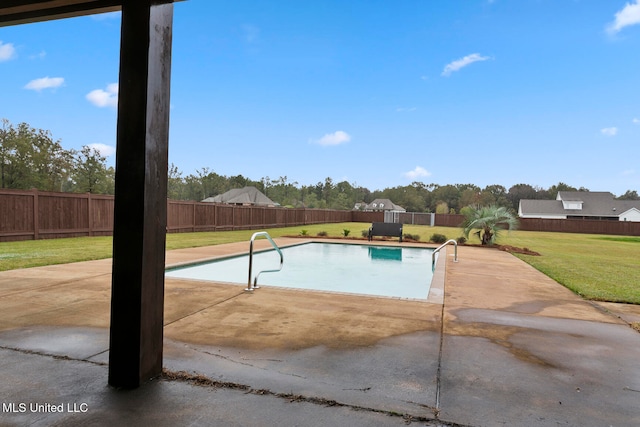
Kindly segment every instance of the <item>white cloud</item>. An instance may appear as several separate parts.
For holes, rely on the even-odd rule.
[[[349,142],[351,139],[350,135],[343,131],[337,131],[330,134],[325,135],[321,138],[311,142],[324,146],[333,146],[338,145]]]
[[[7,61],[15,57],[15,49],[12,43],[4,43],[0,40],[0,62],[5,61]]]
[[[635,124],[640,124],[640,119],[636,118],[635,118],[631,121]]]
[[[54,89],[63,85],[64,83],[64,78],[60,77],[50,78],[49,76],[37,79],[31,81],[24,86],[25,89],[39,91],[50,88]]]
[[[621,175],[625,176],[629,176],[634,175],[636,171],[633,169],[628,169],[630,170],[625,170],[621,172]]]
[[[107,157],[114,155],[116,151],[115,147],[100,143],[92,143],[94,144],[89,144],[88,147],[99,152],[102,156]]]
[[[86,99],[96,106],[99,107],[110,107],[117,108],[118,100],[118,83],[112,83],[107,86],[105,90],[101,89],[97,89],[92,91],[86,95]]]
[[[452,72],[457,71],[475,62],[488,60],[491,57],[483,56],[477,53],[473,53],[462,58],[454,61],[446,65],[441,75],[444,76],[450,76]]]
[[[626,3],[625,7],[616,13],[614,21],[607,26],[607,32],[612,35],[617,33],[627,26],[635,25],[640,23],[640,0],[634,0],[636,2]]]
[[[614,136],[617,134],[618,130],[616,127],[610,127],[608,128],[604,128],[600,131],[603,135],[608,136]]]
[[[411,180],[414,180],[423,177],[427,177],[431,175],[431,173],[422,167],[418,166],[413,170],[405,173],[404,174],[405,177]]]

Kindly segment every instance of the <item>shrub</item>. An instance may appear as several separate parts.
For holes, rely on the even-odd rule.
[[[402,235],[404,240],[409,240],[418,241],[420,240],[420,236],[416,234],[415,235],[413,234],[406,233]]]
[[[361,231],[361,236],[367,238],[368,238],[369,232],[369,230],[367,229]]]
[[[436,233],[434,233],[430,238],[430,242],[437,243],[443,243],[447,241],[447,237],[444,235]]]
[[[328,235],[329,234],[325,231],[321,231],[317,233],[317,236],[323,237],[327,237]]]
[[[343,233],[342,233],[344,237],[347,237],[349,235],[350,231],[349,229],[343,229]]]
[[[309,235],[308,234],[308,230],[304,229],[303,228],[300,232],[300,235],[305,236]]]
[[[459,236],[456,240],[458,244],[465,244],[467,240],[465,237],[461,236],[460,238]]]

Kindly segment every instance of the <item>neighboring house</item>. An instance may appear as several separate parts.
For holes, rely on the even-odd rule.
[[[362,208],[365,211],[380,211],[401,212],[406,212],[406,209],[400,206],[395,204],[389,199],[376,199]]]
[[[623,221],[635,221],[640,222],[640,200],[617,200],[611,192],[570,192],[560,191],[557,196],[556,200],[530,200],[524,199],[520,201],[518,214],[522,218],[570,219],[589,219]]]
[[[220,203],[247,206],[264,206],[273,207],[278,205],[270,199],[256,188],[251,186],[250,186],[239,189],[233,189],[219,195],[202,200],[202,202]]]

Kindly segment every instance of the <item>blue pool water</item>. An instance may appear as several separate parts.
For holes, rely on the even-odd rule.
[[[432,249],[421,248],[376,246],[326,243],[308,243],[282,248],[284,260],[283,268],[280,272],[263,273],[259,276],[258,285],[340,292],[418,299],[427,299],[432,277],[431,259]],[[166,270],[166,276],[170,277],[247,284],[248,280],[248,255]],[[273,250],[254,254],[253,277],[262,270],[278,269],[280,256]]]

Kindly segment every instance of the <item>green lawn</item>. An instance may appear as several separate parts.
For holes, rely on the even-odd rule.
[[[527,247],[539,253],[543,256],[516,255],[521,259],[578,294],[592,300],[640,304],[640,238],[577,234],[516,231],[504,236],[503,243],[521,247]]]
[[[586,299],[640,304],[640,237],[588,235],[582,234],[515,231],[503,233],[496,243],[526,248],[538,252],[542,256],[515,255]],[[0,271],[21,268],[107,258],[111,256],[112,244],[111,237],[78,238],[0,243]],[[238,231],[168,234],[167,239],[167,250],[219,244],[248,240],[255,230]],[[331,237],[341,237],[345,229],[350,231],[349,237],[362,238],[361,232],[369,227],[368,222],[312,225],[272,229],[268,230],[272,237],[299,235],[305,230],[308,236],[314,236],[323,231]],[[406,225],[404,232],[420,236],[420,241],[428,241],[431,234],[438,233],[454,239],[463,235],[459,228],[418,226]],[[471,245],[476,243],[474,239],[470,239]]]

